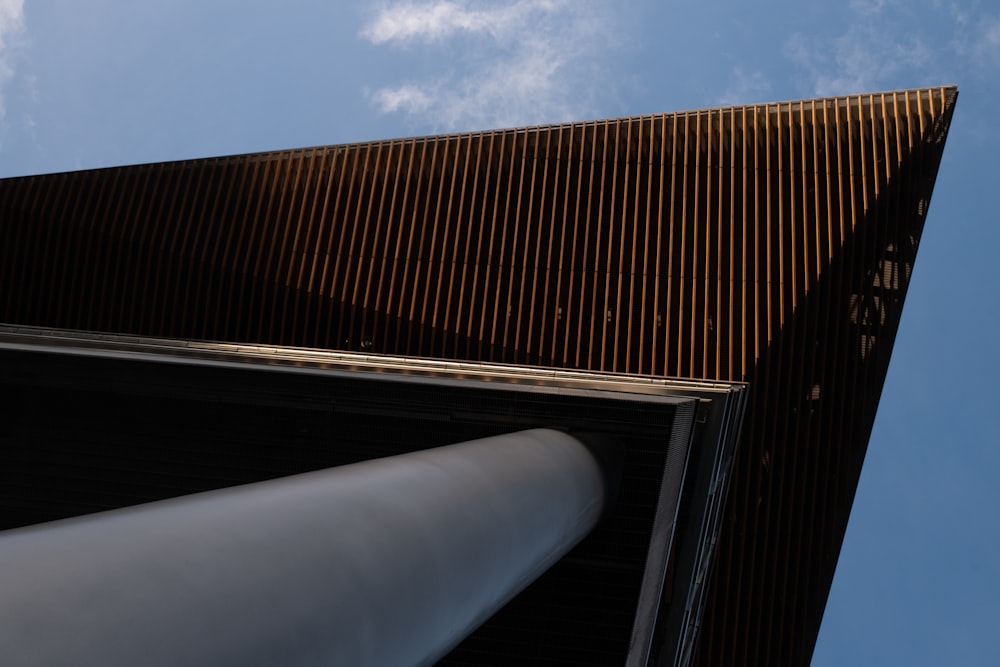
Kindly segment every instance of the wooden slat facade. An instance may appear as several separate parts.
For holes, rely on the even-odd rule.
[[[373,142],[0,180],[0,322],[170,337],[274,344],[751,383],[749,405],[695,654],[696,664],[808,664],[850,510],[957,91],[934,88],[457,135]]]

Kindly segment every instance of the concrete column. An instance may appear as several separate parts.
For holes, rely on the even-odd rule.
[[[599,519],[606,496],[604,470],[585,445],[563,432],[538,429],[0,533],[0,664],[89,666],[418,665],[433,663],[582,539]]]

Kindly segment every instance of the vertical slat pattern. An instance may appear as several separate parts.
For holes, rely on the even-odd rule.
[[[737,458],[712,587],[691,620],[702,625],[696,656],[698,664],[805,664],[809,660],[856,484],[956,93],[940,88],[313,149],[0,180],[0,312],[6,322],[129,333],[314,347],[751,382],[750,406]]]

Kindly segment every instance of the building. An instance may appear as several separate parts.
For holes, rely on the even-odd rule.
[[[80,463],[80,444],[45,445],[118,419],[88,420],[94,381],[104,372],[81,361],[70,383],[66,364],[25,362],[27,350],[11,336],[66,337],[67,331],[257,346],[264,356],[282,347],[337,351],[349,365],[373,355],[550,369],[589,373],[591,381],[677,379],[670,391],[696,397],[723,386],[743,418],[734,457],[715,449],[725,503],[715,508],[702,496],[697,530],[686,524],[692,501],[681,499],[676,531],[691,535],[689,556],[668,552],[658,629],[652,629],[653,660],[691,659],[692,664],[806,664],[811,655],[854,495],[957,92],[954,88],[937,88],[686,112],[543,127],[343,145],[0,180],[0,321],[6,324],[9,364],[22,363],[4,379],[13,399],[2,504],[7,527],[330,465],[312,444],[285,461],[256,462],[245,476],[207,472],[200,487],[175,471],[173,481],[156,486],[169,461],[110,480],[122,453],[109,446],[97,472]],[[242,380],[157,378],[160,395],[215,408]],[[115,367],[103,389],[125,401],[148,384],[143,371]],[[578,598],[610,599],[617,595],[609,579],[587,574],[588,589],[558,604],[563,611],[581,606]],[[583,665],[567,648],[595,635],[591,629],[574,635],[574,622],[553,632],[568,638],[549,653]],[[101,481],[142,487],[100,497]],[[222,449],[207,456],[223,467],[241,453]],[[151,451],[172,447],[136,426]],[[313,431],[322,435],[330,410],[320,406]],[[632,627],[633,618],[597,622],[598,627]],[[287,410],[289,398],[248,401]],[[67,401],[60,383],[88,387]],[[144,345],[141,339],[104,337],[112,345]],[[485,652],[500,651],[497,631]],[[628,630],[608,640],[628,645]],[[198,392],[215,381],[230,388]],[[287,414],[280,434],[296,428]]]

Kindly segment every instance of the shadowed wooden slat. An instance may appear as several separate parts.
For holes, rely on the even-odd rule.
[[[698,664],[807,664],[845,528],[955,98],[955,88],[935,88],[435,137],[428,137],[0,180],[0,314],[11,323],[183,337],[750,382],[750,407],[736,459],[711,586],[696,597],[692,623],[703,613],[696,657]]]

